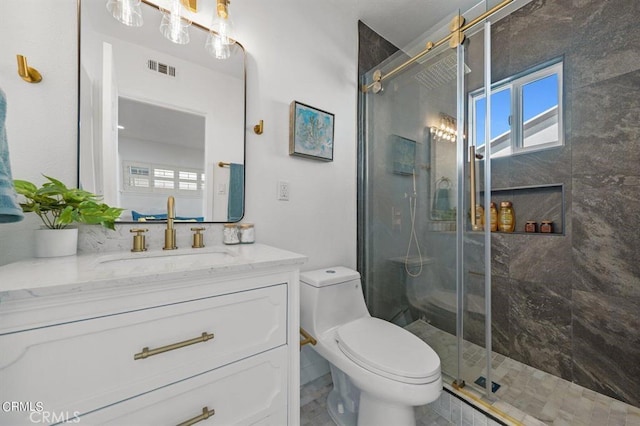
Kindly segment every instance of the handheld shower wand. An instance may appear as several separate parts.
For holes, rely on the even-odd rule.
[[[417,195],[416,178],[415,167],[412,174],[413,184],[413,195],[409,197],[409,206],[411,222],[411,228],[410,237],[405,258],[405,270],[410,277],[417,277],[421,275],[423,266],[422,267],[423,261],[421,251],[415,228],[415,224],[417,203]],[[409,265],[409,256],[412,242],[414,239],[418,254],[419,264],[419,270],[415,273],[411,272]]]

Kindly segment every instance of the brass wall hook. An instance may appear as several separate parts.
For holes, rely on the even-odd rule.
[[[261,135],[263,132],[264,128],[264,124],[263,120],[259,120],[259,124],[255,125],[253,129],[256,134]]]
[[[30,83],[38,83],[42,80],[42,76],[37,70],[33,68],[28,66],[26,57],[18,54],[17,57],[18,69],[18,73],[23,80]]]

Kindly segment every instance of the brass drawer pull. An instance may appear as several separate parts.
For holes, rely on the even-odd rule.
[[[202,410],[202,414],[199,415],[193,418],[179,424],[176,426],[190,426],[207,419],[211,417],[215,414],[215,410],[213,409],[209,410],[205,405]]]
[[[204,331],[200,337],[195,338],[181,342],[168,345],[154,349],[150,349],[147,347],[143,348],[141,352],[134,355],[134,360],[144,359],[148,357],[170,351],[181,348],[198,343],[205,342],[214,338],[214,333],[209,334]]]

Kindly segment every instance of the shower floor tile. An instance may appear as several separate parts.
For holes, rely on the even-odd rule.
[[[471,385],[464,388],[468,392],[502,410],[516,421],[526,425],[540,425],[615,426],[640,426],[640,409],[603,395],[496,353],[492,353],[493,381],[502,385],[495,394],[496,401],[488,401]],[[457,361],[456,337],[437,328],[420,319],[404,327],[426,342],[440,355],[445,386],[449,388],[454,378],[444,379],[448,373],[455,372]],[[462,356],[467,377],[475,378],[486,375],[486,360],[484,356],[484,349],[472,343],[464,341]]]

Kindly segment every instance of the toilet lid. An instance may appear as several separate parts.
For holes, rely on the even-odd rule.
[[[440,378],[440,359],[433,349],[420,339],[402,328],[377,318],[365,317],[348,323],[337,330],[337,337],[338,345],[344,354],[357,364],[366,369],[388,378],[407,383],[420,384],[429,383]]]

